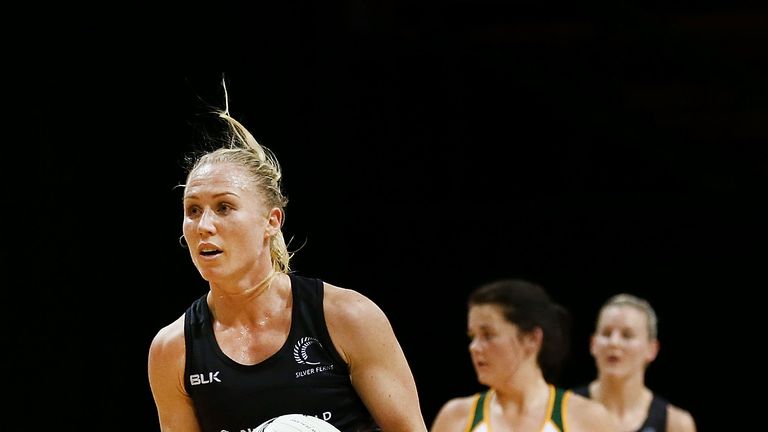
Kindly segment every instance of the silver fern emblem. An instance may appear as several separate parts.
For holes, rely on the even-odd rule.
[[[315,365],[320,364],[320,362],[313,362],[309,361],[307,351],[308,347],[314,344],[318,344],[322,348],[322,344],[316,339],[311,337],[304,337],[296,341],[298,342],[294,345],[293,352],[295,361],[300,364]]]

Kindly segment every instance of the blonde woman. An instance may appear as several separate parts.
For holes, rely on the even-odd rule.
[[[657,357],[659,350],[659,342],[657,338],[657,315],[647,300],[625,293],[614,296],[606,301],[599,312],[595,331],[590,340],[590,352],[594,358],[598,374],[597,379],[587,385],[573,390],[578,393],[591,398],[601,403],[616,416],[620,422],[621,432],[696,432],[696,427],[693,418],[689,412],[672,404],[661,396],[656,394],[645,385],[645,374],[647,366]]]
[[[343,432],[376,431],[426,431],[414,379],[398,340],[385,314],[375,303],[357,291],[332,285],[317,278],[296,275],[290,271],[288,250],[281,231],[287,200],[281,189],[281,169],[273,153],[257,142],[249,131],[226,110],[216,113],[227,130],[218,148],[195,159],[185,181],[183,196],[183,237],[193,262],[203,279],[207,281],[210,289],[175,320],[158,331],[149,348],[148,375],[162,431],[211,432],[252,430],[267,420],[283,414],[307,414],[327,421]]]

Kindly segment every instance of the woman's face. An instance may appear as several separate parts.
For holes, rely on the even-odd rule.
[[[592,336],[590,349],[595,361],[599,374],[606,376],[624,377],[639,373],[643,374],[648,364],[655,359],[658,349],[658,341],[650,339],[648,325],[648,316],[638,308],[628,305],[612,305],[603,309],[599,316],[596,331]]]
[[[270,210],[264,206],[262,197],[250,181],[246,169],[236,164],[219,163],[200,166],[189,176],[184,194],[184,206],[183,231],[193,262],[205,280],[216,282],[236,281],[251,276],[257,279],[263,276],[255,273],[255,269],[262,269],[265,263],[271,263],[270,250],[270,236],[277,232],[282,214],[279,209]]]
[[[493,386],[509,380],[518,370],[523,363],[530,361],[535,362],[537,353],[535,344],[530,336],[521,334],[518,327],[505,319],[500,306],[489,304],[471,306],[468,315],[468,335],[470,339],[469,349],[478,380],[482,384]]]

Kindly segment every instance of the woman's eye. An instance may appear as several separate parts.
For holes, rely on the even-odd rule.
[[[200,212],[199,207],[193,206],[186,208],[186,214],[189,216],[194,216],[199,214]]]

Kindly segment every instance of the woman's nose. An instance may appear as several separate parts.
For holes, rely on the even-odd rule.
[[[619,344],[622,340],[621,334],[618,332],[612,332],[609,336],[609,343],[614,344]]]
[[[215,214],[209,209],[205,209],[203,213],[199,219],[198,226],[198,232],[201,234],[211,234],[215,232],[215,226],[214,222],[215,218]]]

